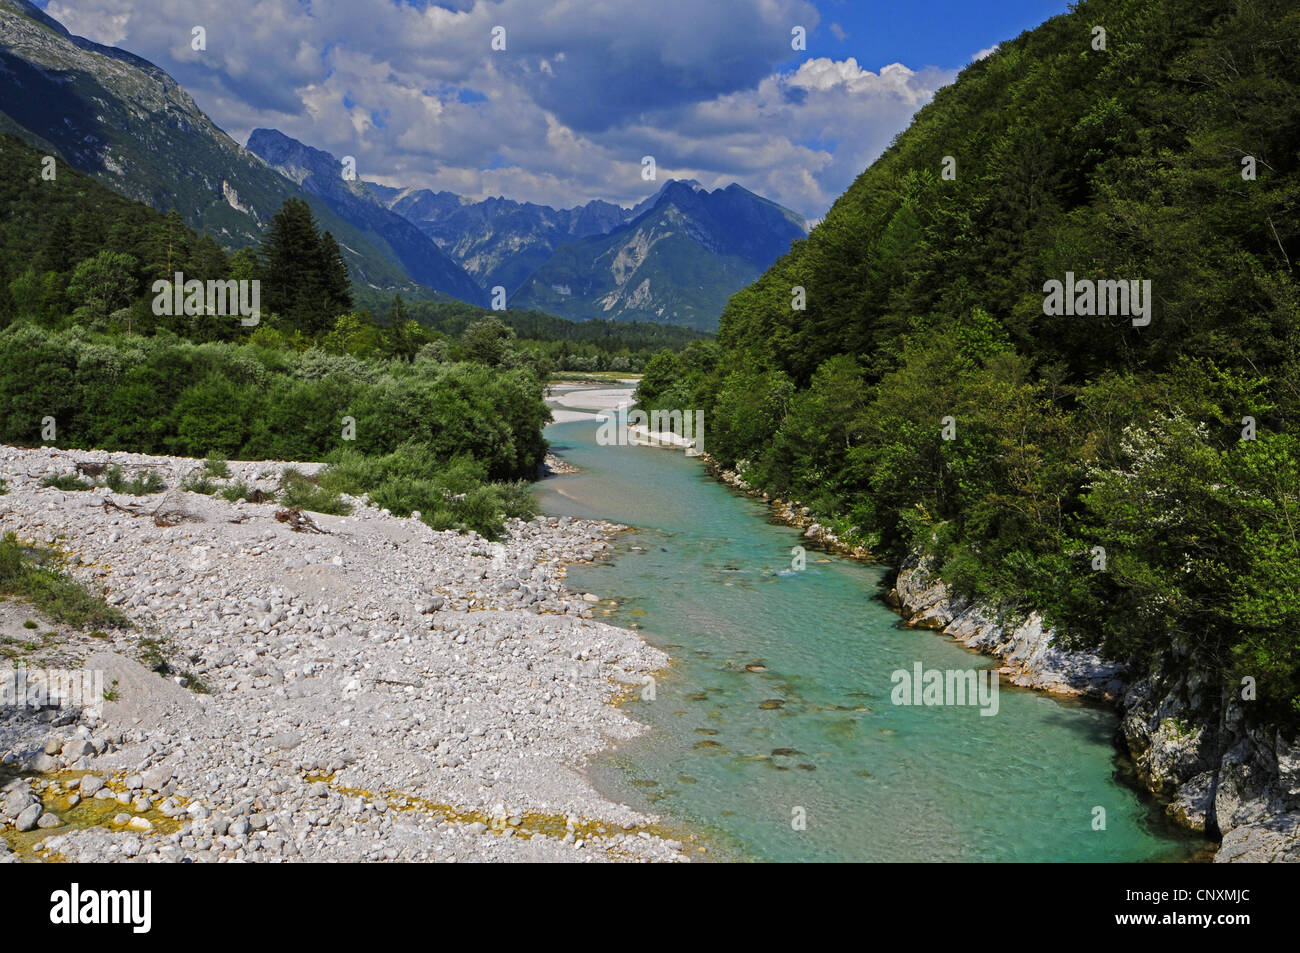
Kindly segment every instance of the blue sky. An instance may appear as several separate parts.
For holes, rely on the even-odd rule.
[[[809,49],[813,53],[841,58],[849,55],[870,66],[898,61],[912,67],[933,66],[958,70],[969,61],[971,54],[1012,38],[1066,9],[1066,3],[1055,0],[965,0],[918,0],[914,2],[855,2],[851,0],[819,0],[815,4],[822,18],[822,34]],[[829,25],[836,23],[846,36],[841,41]]]
[[[405,0],[40,0],[40,5],[75,33],[134,52],[171,72],[220,126],[242,143],[257,126],[271,127],[340,156],[356,156],[360,176],[388,184],[449,190],[475,198],[497,195],[565,207],[597,198],[632,205],[671,177],[696,179],[711,189],[735,182],[816,219],[911,119],[912,115],[974,58],[1067,8],[1065,0],[1000,0],[987,4],[941,0],[895,3],[816,0],[453,0],[439,4]],[[807,31],[807,51],[791,50],[791,30],[798,25]],[[655,156],[658,182],[641,179],[641,158]],[[207,49],[191,50],[191,29],[200,24],[207,32]],[[490,48],[495,29],[505,29],[505,51]]]

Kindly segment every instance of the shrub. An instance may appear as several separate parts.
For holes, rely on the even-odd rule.
[[[242,499],[253,501],[250,497],[254,496],[254,491],[250,488],[246,482],[241,479],[220,490],[219,495],[224,499],[232,503]]]
[[[213,454],[206,459],[204,463],[204,470],[208,476],[218,479],[224,479],[229,478],[230,473],[227,461],[225,457],[218,454]]]
[[[213,495],[219,487],[206,469],[195,469],[185,476],[181,484],[181,489],[205,495]]]
[[[70,492],[90,490],[94,485],[75,476],[67,474],[57,475],[52,474],[42,479],[42,486]]]
[[[105,485],[115,492],[139,496],[161,492],[166,489],[166,484],[160,475],[155,472],[145,471],[138,471],[133,478],[128,480],[119,466],[115,465],[106,472],[104,479]]]
[[[312,479],[303,474],[295,468],[285,468],[281,476],[278,499],[281,505],[287,508],[299,507],[304,510],[331,515],[346,515],[351,511],[351,507],[339,498],[339,494],[322,488]]]

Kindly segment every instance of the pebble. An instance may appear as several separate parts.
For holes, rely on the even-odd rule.
[[[107,712],[84,713],[21,743],[0,711],[0,761],[56,770],[78,765],[93,772],[51,791],[177,818],[179,832],[165,835],[145,817],[119,813],[111,826],[61,829],[58,852],[68,860],[257,861],[299,858],[309,861],[571,859],[681,859],[682,845],[657,837],[614,855],[569,835],[507,836],[524,830],[524,817],[566,803],[577,817],[604,820],[613,830],[641,816],[598,795],[579,773],[563,770],[608,743],[645,730],[609,702],[620,684],[637,684],[670,661],[634,633],[589,619],[598,596],[569,592],[561,583],[567,562],[596,559],[619,526],[562,517],[507,521],[505,542],[431,529],[417,520],[390,517],[362,501],[346,518],[312,514],[323,534],[296,533],[274,520],[274,505],[228,503],[218,496],[168,494],[195,518],[172,528],[86,505],[86,494],[70,493],[55,507],[37,486],[52,459],[115,461],[129,473],[151,462],[172,487],[199,462],[180,458],[0,447],[0,468],[10,485],[0,504],[19,535],[70,540],[72,574],[103,589],[133,620],[169,633],[172,667],[204,682],[207,695],[182,688],[180,678],[157,679],[158,692],[123,691]],[[26,810],[33,825],[46,813],[26,785],[4,793],[2,824]],[[274,490],[280,464],[231,462],[232,479]],[[446,816],[426,803],[496,817],[502,832]],[[135,656],[136,637],[110,637],[86,648]],[[385,797],[349,795],[344,789],[384,792]]]

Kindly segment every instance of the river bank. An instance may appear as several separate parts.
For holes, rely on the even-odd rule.
[[[902,614],[908,626],[934,630],[971,649],[1004,662],[998,673],[1011,684],[1052,694],[1096,699],[1113,707],[1121,717],[1116,743],[1135,766],[1137,782],[1160,801],[1173,823],[1219,841],[1215,862],[1300,862],[1300,740],[1249,725],[1248,712],[1240,699],[1229,697],[1220,712],[1206,717],[1206,686],[1193,674],[1180,672],[1172,660],[1133,680],[1126,665],[1088,652],[1056,649],[1053,631],[1036,612],[1013,619],[991,607],[954,597],[929,560],[915,555],[901,565],[884,601]],[[797,503],[773,499],[747,485],[741,476],[706,457],[709,473],[725,485],[765,500],[775,520],[804,530],[804,536],[829,552],[871,560],[870,552],[840,540]]]
[[[432,530],[417,519],[400,519],[359,501],[348,517],[310,514],[319,532],[302,532],[276,518],[276,505],[235,502],[175,489],[201,461],[173,457],[0,447],[0,525],[35,545],[59,550],[69,574],[125,612],[135,629],[88,634],[59,626],[16,601],[0,602],[1,665],[103,671],[107,698],[99,708],[34,712],[8,706],[0,714],[0,853],[24,859],[194,861],[682,860],[694,849],[656,825],[657,817],[605,798],[587,782],[582,767],[595,752],[647,730],[611,703],[667,664],[668,657],[629,631],[592,619],[591,599],[565,588],[567,567],[601,561],[620,525],[555,517],[511,522],[503,543]],[[171,490],[139,498],[98,489],[70,491],[41,486],[48,475],[85,473],[111,465],[157,473]],[[284,463],[230,463],[230,480],[272,491]],[[179,515],[172,526],[149,518],[161,505]]]
[[[1004,686],[997,719],[963,707],[915,708],[890,704],[890,673],[922,662],[926,668],[970,669],[974,660],[964,646],[898,625],[897,616],[877,596],[885,570],[867,559],[835,560],[821,544],[771,520],[771,512],[713,479],[691,457],[603,440],[591,418],[552,424],[546,436],[578,473],[538,484],[544,512],[628,524],[613,546],[612,560],[571,567],[571,585],[600,594],[599,614],[633,629],[674,659],[658,681],[656,699],[630,695],[623,707],[652,731],[617,744],[591,762],[593,779],[607,796],[698,829],[726,856],[775,861],[1175,861],[1196,858],[1205,841],[1178,830],[1121,778],[1113,742],[1116,718],[1100,705]],[[1110,828],[1098,833],[1089,825],[1093,805],[1106,805]],[[806,811],[806,828],[791,825],[794,808]],[[584,414],[582,395],[571,395],[565,405]]]

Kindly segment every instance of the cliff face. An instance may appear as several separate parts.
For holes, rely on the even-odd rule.
[[[1223,838],[1215,861],[1300,862],[1300,741],[1252,725],[1248,705],[1238,697],[1211,698],[1212,687],[1201,674],[1186,672],[1171,658],[1140,678],[1130,679],[1125,666],[1090,653],[1053,648],[1053,632],[1036,613],[1022,619],[1011,619],[986,606],[954,597],[928,559],[912,556],[902,566],[888,600],[902,611],[909,625],[936,630],[1006,663],[1000,671],[1012,684],[1060,694],[1098,698],[1115,703],[1121,715],[1120,738],[1135,762],[1140,783],[1166,803],[1167,814],[1185,827]]]
[[[1000,671],[1014,685],[1064,694],[1115,700],[1124,690],[1124,666],[1087,653],[1066,652],[1051,646],[1052,629],[1044,627],[1042,620],[1036,613],[1021,621],[1010,622],[986,607],[952,597],[946,584],[933,573],[928,560],[910,560],[899,573],[893,595],[897,605],[907,614],[909,625],[942,631],[971,648],[1003,659],[1006,664]]]

